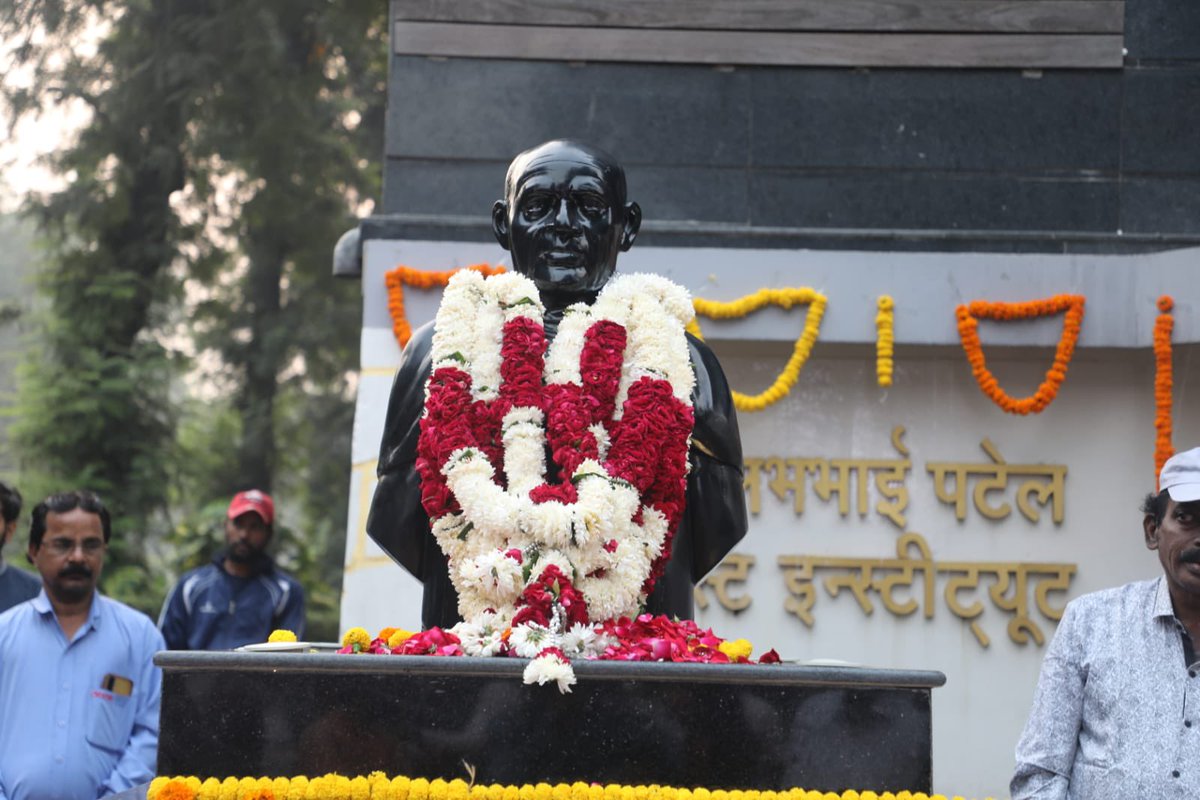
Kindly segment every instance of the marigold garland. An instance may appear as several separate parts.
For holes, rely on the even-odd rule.
[[[1155,380],[1155,427],[1156,433],[1155,456],[1155,471],[1156,489],[1158,477],[1164,464],[1175,452],[1172,444],[1173,372],[1171,337],[1175,320],[1171,314],[1173,307],[1173,299],[1168,295],[1163,295],[1156,301],[1160,313],[1156,319],[1153,334],[1153,347],[1156,365]]]
[[[959,334],[974,376],[982,391],[1007,413],[1020,414],[1040,413],[1054,400],[1063,381],[1079,335],[1084,311],[1085,298],[1081,295],[1059,294],[1047,299],[1015,303],[976,301],[956,307]],[[1046,374],[1046,378],[1033,395],[1022,398],[1013,398],[1004,391],[987,368],[978,334],[978,318],[1005,321],[1034,318],[1065,312],[1062,336],[1058,344],[1053,364]]]
[[[752,412],[760,411],[784,398],[793,388],[819,334],[820,324],[828,300],[824,295],[810,288],[797,288],[761,289],[754,293],[732,301],[724,302],[693,298],[693,305],[697,314],[714,319],[732,319],[744,317],[768,304],[788,309],[795,305],[809,305],[802,334],[796,340],[792,354],[783,370],[766,390],[756,395],[747,395],[736,391],[732,392],[734,404],[739,411]],[[699,325],[688,330],[699,337]]]
[[[877,300],[877,313],[875,321],[877,331],[876,344],[876,360],[877,384],[881,387],[888,387],[892,385],[894,362],[894,299],[888,295],[880,295]]]
[[[498,265],[494,267],[484,263],[443,271],[424,271],[401,265],[385,273],[385,280],[388,296],[388,308],[393,324],[394,334],[401,347],[406,346],[412,334],[412,329],[407,319],[404,304],[404,285],[422,289],[446,286],[451,276],[462,268],[481,272],[485,277],[505,272],[506,268]]]
[[[657,785],[637,786],[576,782],[572,784],[502,785],[469,784],[460,778],[452,780],[394,777],[377,770],[366,776],[348,777],[332,773],[310,779],[303,776],[288,778],[208,778],[202,781],[195,776],[157,777],[151,783],[146,793],[147,800],[310,800],[378,800],[546,800],[550,798],[570,798],[574,800],[736,800],[937,800],[948,800],[945,795],[903,791],[897,793],[847,790],[839,794],[798,788],[780,791],[760,790],[691,789]],[[952,800],[964,800],[956,794]]]

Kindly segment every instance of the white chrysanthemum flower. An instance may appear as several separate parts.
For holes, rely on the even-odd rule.
[[[514,627],[508,641],[510,647],[519,657],[534,658],[546,647],[559,647],[559,637],[549,629],[535,623],[524,623]]]
[[[526,667],[523,674],[523,680],[526,685],[536,684],[541,685],[552,682],[556,684],[560,692],[564,694],[571,691],[570,687],[576,683],[576,678],[570,664],[559,659],[556,655],[548,654],[534,658]]]
[[[560,384],[572,383],[577,385],[581,383],[580,360],[585,340],[585,334],[594,321],[591,309],[585,305],[575,303],[566,310],[559,324],[557,333],[547,352],[545,363],[546,382]]]
[[[587,654],[596,640],[596,632],[592,626],[579,623],[576,623],[561,636],[561,648],[567,655]]]
[[[546,439],[544,425],[544,414],[539,408],[523,407],[513,407],[505,416],[501,423],[502,439],[504,446],[504,469],[509,488],[509,493],[522,496],[544,481],[546,468],[545,449]]]

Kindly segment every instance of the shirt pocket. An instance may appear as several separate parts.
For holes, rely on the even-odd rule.
[[[106,693],[96,691],[88,698],[87,709],[87,740],[92,745],[116,753],[122,752],[127,744],[132,728],[132,717],[134,709],[133,697]]]
[[[1084,687],[1083,705],[1077,756],[1084,764],[1105,770],[1119,762],[1118,742],[1122,710],[1122,695],[1127,673],[1117,665],[1107,661],[1091,665]]]

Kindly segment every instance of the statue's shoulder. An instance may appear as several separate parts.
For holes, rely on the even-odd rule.
[[[740,466],[742,458],[736,411],[733,402],[731,390],[719,361],[710,347],[701,340],[687,333],[690,355],[696,379],[692,397],[695,416],[694,440],[699,443],[702,452],[723,462]]]

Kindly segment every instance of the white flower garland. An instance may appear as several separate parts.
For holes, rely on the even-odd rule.
[[[528,492],[544,482],[547,471],[545,417],[538,407],[513,407],[502,420],[503,464],[493,466],[479,448],[465,447],[454,451],[441,470],[462,512],[445,514],[432,521],[433,534],[447,558],[464,622],[454,628],[469,655],[496,653],[522,592],[548,565],[556,564],[584,596],[593,622],[635,615],[644,599],[641,591],[656,558],[661,554],[668,533],[666,516],[644,503],[633,486],[609,474],[603,465],[611,443],[604,425],[589,426],[599,445],[599,460],[586,459],[570,477],[578,492],[577,503],[533,502]],[[674,397],[689,408],[694,379],[683,327],[692,319],[692,305],[686,290],[657,275],[621,275],[611,280],[591,307],[579,303],[568,308],[545,355],[544,384],[581,383],[580,361],[589,328],[604,319],[625,328],[626,344],[614,415],[619,420],[631,385],[645,376],[669,381]],[[436,319],[431,355],[434,368],[453,367],[470,375],[472,400],[494,401],[500,392],[503,324],[522,316],[540,325],[544,311],[533,282],[513,271],[485,279],[479,272],[463,270],[451,277]],[[560,618],[549,629],[526,624],[513,631],[507,645],[521,654],[533,656],[546,647],[558,647],[567,655],[595,655],[607,644],[589,628],[577,625],[566,631]],[[569,685],[555,657],[541,658],[533,673],[537,682],[555,681],[561,688]],[[507,487],[496,481],[496,469],[503,469]]]

